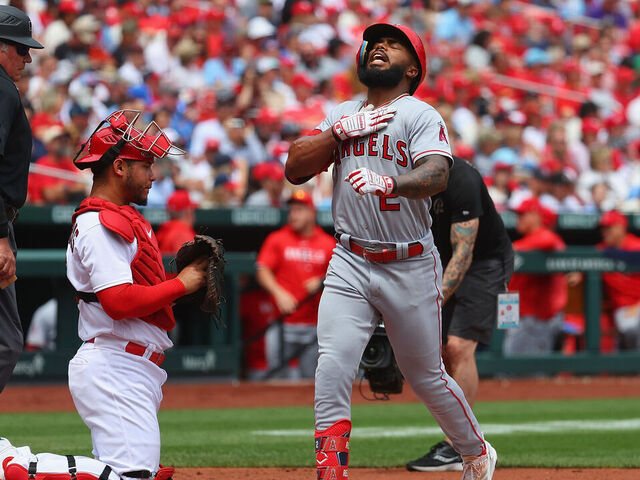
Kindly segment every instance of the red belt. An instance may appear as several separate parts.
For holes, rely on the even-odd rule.
[[[380,250],[374,250],[370,248],[362,246],[351,240],[349,242],[350,250],[354,253],[372,262],[384,263],[392,261],[399,260],[396,249],[390,249],[384,248]],[[420,254],[423,252],[423,245],[419,242],[411,242],[408,247],[406,259]]]
[[[126,352],[134,355],[143,357],[147,349],[146,347],[133,342],[129,342],[125,347]],[[164,361],[165,357],[164,353],[153,352],[148,359],[153,363],[159,366],[161,366]],[[86,341],[86,343],[95,343],[95,338]]]

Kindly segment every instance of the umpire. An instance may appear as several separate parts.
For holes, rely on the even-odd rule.
[[[31,37],[32,27],[29,17],[22,11],[14,7],[0,5],[0,286],[5,286],[0,291],[0,392],[3,390],[16,364],[23,347],[23,335],[17,308],[15,285],[11,282],[15,279],[16,263],[16,245],[13,228],[13,223],[18,215],[18,210],[26,201],[28,176],[32,147],[32,138],[31,129],[15,83],[19,80],[26,65],[32,61],[29,48],[44,48]]]
[[[479,378],[474,356],[478,343],[489,344],[497,316],[497,295],[505,291],[513,270],[514,253],[508,235],[480,174],[469,162],[455,156],[446,190],[432,197],[431,215],[433,220],[432,227],[435,243],[439,251],[444,269],[442,285],[443,304],[443,357],[447,371],[461,387],[470,406],[476,400]],[[428,453],[419,459],[408,462],[407,469],[417,471],[433,471],[462,470],[462,459],[447,439],[432,447]]]

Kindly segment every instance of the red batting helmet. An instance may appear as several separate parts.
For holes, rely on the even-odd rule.
[[[410,89],[410,94],[413,94],[426,75],[426,55],[423,43],[419,35],[409,28],[405,26],[397,24],[378,23],[373,24],[366,28],[363,34],[363,42],[357,54],[357,64],[358,68],[365,65],[371,48],[375,41],[385,36],[398,37],[398,36],[407,42],[412,48],[412,53],[417,61],[420,71],[418,76],[412,83]]]
[[[99,124],[87,141],[81,147],[74,159],[74,164],[80,169],[92,168],[102,162],[107,163],[113,162],[117,157],[128,159],[153,163],[156,158],[164,158],[167,154],[180,155],[186,153],[174,145],[162,130],[154,121],[141,130],[135,126],[141,115],[141,112],[132,110],[120,110],[111,114]]]

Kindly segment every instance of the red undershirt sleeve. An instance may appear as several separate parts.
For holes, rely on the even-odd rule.
[[[127,318],[138,318],[155,313],[185,294],[185,286],[177,277],[152,286],[146,286],[134,284],[121,284],[100,291],[96,293],[102,307],[107,314],[115,320],[121,320]]]

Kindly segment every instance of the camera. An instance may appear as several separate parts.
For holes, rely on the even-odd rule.
[[[385,330],[384,326],[377,326],[363,353],[360,366],[364,372],[364,376],[369,382],[370,388],[374,393],[389,394],[396,394],[402,392],[403,384],[403,377],[397,365],[393,351]]]

